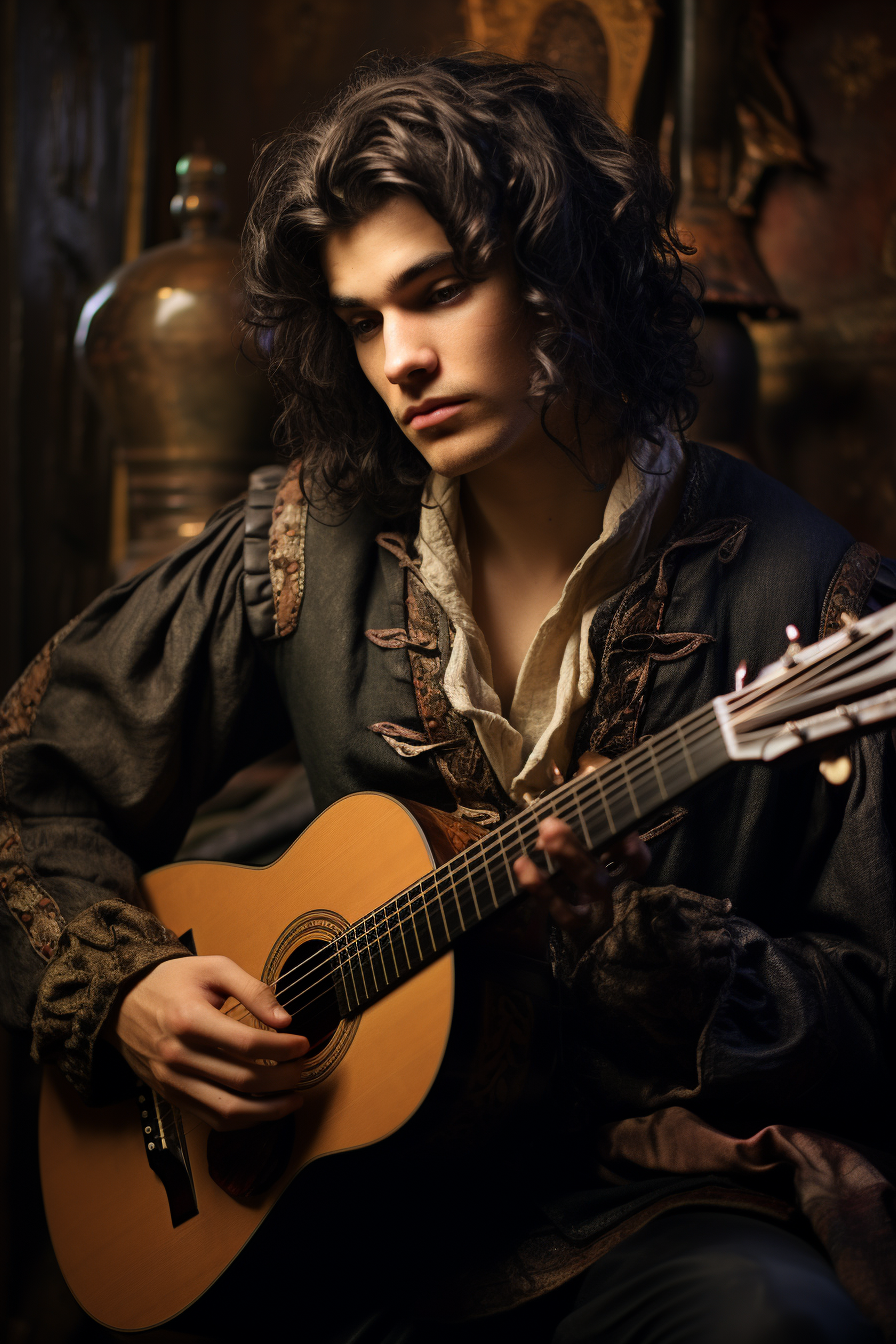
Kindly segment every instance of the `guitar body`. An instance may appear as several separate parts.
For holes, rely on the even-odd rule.
[[[304,1106],[297,1112],[283,1171],[263,1193],[238,1196],[227,1192],[209,1175],[209,1128],[187,1115],[182,1116],[182,1132],[194,1189],[196,1212],[175,1226],[163,1183],[149,1163],[138,1096],[107,1108],[88,1108],[54,1069],[45,1070],[40,1112],[40,1158],[45,1207],[54,1247],[68,1285],[86,1311],[112,1329],[140,1331],[171,1319],[199,1298],[237,1256],[299,1173],[318,1158],[374,1144],[404,1127],[429,1097],[448,1053],[455,1010],[455,956],[449,951],[338,1027],[331,1041],[316,1053],[308,1066]],[[256,977],[272,980],[303,941],[324,942],[433,869],[433,855],[421,826],[404,806],[380,794],[361,794],[340,801],[319,817],[278,862],[260,870],[207,862],[176,863],[145,878],[146,903],[165,924],[181,935],[191,932],[197,954],[225,954]]]

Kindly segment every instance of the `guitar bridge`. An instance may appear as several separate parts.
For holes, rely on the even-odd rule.
[[[145,1151],[150,1166],[163,1185],[168,1201],[172,1226],[177,1227],[198,1213],[190,1162],[179,1110],[167,1102],[137,1078],[137,1094]],[[197,955],[192,929],[188,929],[179,939],[192,954]]]
[[[140,1081],[137,1096],[145,1150],[150,1167],[162,1183],[167,1197],[173,1227],[178,1226],[198,1213],[198,1209],[188,1153],[179,1111]]]

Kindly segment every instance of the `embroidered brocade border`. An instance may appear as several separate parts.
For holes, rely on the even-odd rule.
[[[399,755],[409,757],[430,753],[457,804],[457,817],[485,827],[497,824],[517,810],[509,798],[505,795],[471,725],[451,705],[444,690],[442,621],[445,613],[417,574],[417,562],[410,553],[405,536],[397,532],[380,532],[376,543],[395,557],[405,574],[405,602],[408,629],[395,628],[365,631],[368,640],[383,649],[407,649],[418,712],[423,726],[423,732],[384,722],[370,725],[370,730],[379,733]],[[447,642],[450,650],[454,630],[447,622]]]
[[[301,464],[295,461],[287,470],[280,484],[273,509],[269,548],[269,559],[274,611],[275,634],[280,637],[291,635],[296,630],[305,584],[305,539],[307,519],[307,502],[303,497],[300,481]]]
[[[652,664],[685,658],[715,638],[701,632],[665,632],[661,630],[669,591],[669,570],[672,554],[690,546],[717,545],[719,561],[725,565],[734,559],[744,539],[750,520],[737,516],[711,521],[691,535],[675,540],[625,591],[612,618],[601,655],[597,696],[583,726],[588,734],[587,749],[614,759],[635,745],[639,720],[646,698],[647,683]]]
[[[32,948],[43,961],[51,961],[66,922],[57,902],[39,883],[26,863],[17,817],[9,807],[5,773],[5,760],[9,747],[15,742],[30,735],[38,710],[49,683],[52,654],[81,618],[76,617],[54,636],[37,655],[8,693],[0,707],[0,894],[27,936]]]
[[[867,543],[856,542],[847,550],[840,566],[831,581],[823,605],[820,625],[819,638],[824,638],[840,628],[843,616],[858,618],[862,613],[880,565],[880,554]]]
[[[463,816],[484,825],[494,825],[516,810],[501,788],[475,733],[466,719],[452,707],[444,690],[444,675],[438,650],[441,608],[412,569],[407,571],[406,604],[408,615],[408,652],[419,713],[431,742],[444,748],[435,754],[435,760]],[[423,652],[423,645],[435,644],[435,653]]]

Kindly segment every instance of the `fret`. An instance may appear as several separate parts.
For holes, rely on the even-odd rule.
[[[366,998],[367,991],[359,954],[356,928],[352,926],[346,933],[347,947],[350,971],[357,1005],[361,1004],[362,998]],[[355,968],[353,962],[357,962],[357,968],[361,978],[364,989],[363,995],[359,994],[355,977]],[[348,935],[351,935],[351,945],[349,945]]]
[[[494,910],[499,910],[499,902],[495,890],[491,874],[491,862],[490,858],[485,858],[484,863],[484,874],[488,883],[490,899]]]
[[[573,795],[573,799],[576,809],[583,839],[590,850],[594,848],[588,827],[586,823],[581,803],[580,791],[576,790]]]
[[[379,986],[376,977],[375,966],[374,968],[367,924],[367,915],[360,922],[361,929],[363,933],[366,948],[367,960],[374,986],[374,993],[378,992]],[[369,990],[367,990],[366,976],[364,976],[364,968],[363,961],[360,962],[362,975],[365,980],[365,989],[369,996]]]
[[[422,963],[424,959],[424,955],[420,939],[417,921],[417,916],[419,912],[419,903],[422,899],[418,889],[416,896],[413,887],[406,895],[406,906],[410,916],[412,929],[417,946],[420,962]]]
[[[428,893],[422,888],[419,897],[421,906],[426,922],[427,929],[433,953],[437,950],[439,945],[436,940],[430,916],[430,899]]]
[[[453,860],[445,866],[445,873],[451,888],[451,894],[455,905],[460,926],[459,932],[466,932],[466,924],[463,917],[463,912],[459,895],[455,881],[453,869]]]
[[[594,780],[604,812],[605,818],[610,834],[616,834],[617,828],[614,821],[612,812],[607,801],[604,784],[600,776],[599,772],[595,772]]]
[[[336,969],[342,981],[342,998],[348,1013],[352,1011],[351,1002],[342,959],[343,934],[333,940],[333,950],[331,954],[331,960],[335,954],[336,964]],[[338,997],[338,987],[337,989],[337,999]],[[356,997],[356,1007],[357,1005],[357,995]]]
[[[377,947],[379,954],[384,980],[388,985],[390,973],[387,969],[384,946],[387,940],[393,963],[396,979],[399,973],[388,915],[388,908],[384,906],[373,912],[374,928]]]
[[[559,870],[551,855],[546,852],[542,852],[540,856],[540,861],[546,868],[550,875],[555,875]],[[549,809],[546,811],[544,816],[541,815],[534,803],[530,805],[531,812],[537,824],[555,814]],[[522,847],[522,836],[520,836],[522,851],[528,854],[529,850],[529,846]]]
[[[624,756],[618,759],[618,765],[624,779],[625,783],[631,802],[634,814],[634,819],[638,819],[639,815],[639,805],[631,780],[627,763]]]
[[[430,920],[433,931],[433,944],[435,950],[440,950],[450,944],[451,938],[445,914],[445,908],[441,893],[438,886],[438,880],[434,874],[434,879],[428,889],[424,891],[424,897],[427,915]]]
[[[385,918],[389,937],[390,947],[396,978],[400,977],[402,973],[399,963],[397,953],[402,950],[401,945],[396,946],[396,933],[401,934],[400,925],[398,918],[396,902],[394,900],[389,902],[385,908],[386,913]],[[405,954],[404,969],[408,966],[407,959]]]
[[[695,770],[691,754],[688,748],[683,729],[681,723],[677,723],[675,727],[679,740],[680,740],[685,761],[692,782],[697,783],[699,776]]]
[[[650,759],[661,797],[664,802],[668,800],[668,794],[652,742],[645,744],[645,748]]]
[[[515,894],[516,890],[514,878],[504,845],[503,832],[503,826],[495,832],[495,837],[498,841],[501,857],[503,861],[506,873],[509,890],[511,895]]]
[[[439,900],[439,912],[442,916],[447,942],[451,943],[466,930],[457,889],[454,885],[454,876],[451,872],[450,864],[446,864],[442,868],[438,868],[435,883],[435,892]]]
[[[411,962],[406,941],[403,914],[400,901],[397,897],[393,904],[397,925],[401,938],[402,948],[407,969],[410,970],[411,966]]]
[[[475,893],[477,916],[480,921],[499,909],[498,897],[492,879],[491,868],[496,859],[490,846],[486,852],[479,851],[473,855],[467,855],[468,870]]]
[[[460,855],[464,862],[466,867],[466,879],[469,885],[475,911],[476,921],[480,922],[482,917],[473,876],[466,852]],[[488,861],[486,858],[485,864],[487,872]]]

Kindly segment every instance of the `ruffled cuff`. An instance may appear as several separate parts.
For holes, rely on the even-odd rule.
[[[164,961],[190,954],[175,935],[148,911],[120,899],[107,898],[89,907],[64,927],[57,950],[41,981],[33,1021],[32,1059],[40,1063],[53,1062],[88,1102],[100,1102],[114,1095],[120,1079],[117,1053],[99,1040],[99,1033],[124,981]]]
[[[554,940],[555,972],[579,1001],[585,1000],[601,1014],[614,1017],[614,1031],[635,1034],[677,1054],[694,1050],[732,971],[734,951],[728,922],[729,902],[670,886],[652,888],[625,881],[613,893],[614,921],[610,928],[584,951],[563,933]]]

